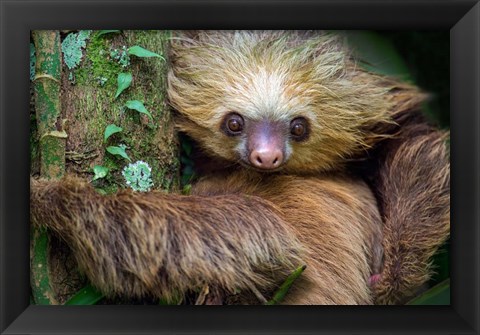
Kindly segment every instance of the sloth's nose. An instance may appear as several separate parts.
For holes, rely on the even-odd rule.
[[[274,169],[280,166],[283,162],[283,155],[282,151],[278,148],[263,148],[257,149],[252,151],[249,158],[252,165],[258,168],[263,169]]]

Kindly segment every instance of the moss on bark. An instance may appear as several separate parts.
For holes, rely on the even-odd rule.
[[[124,159],[111,155],[104,150],[107,146],[123,144],[127,146],[127,152],[132,161],[142,160],[147,162],[152,168],[154,187],[170,191],[178,189],[178,172],[179,168],[178,147],[172,120],[165,101],[166,67],[165,61],[159,58],[140,58],[130,55],[130,65],[124,67],[110,55],[113,49],[123,50],[136,44],[161,55],[165,53],[168,40],[168,32],[156,31],[126,31],[121,33],[101,35],[94,31],[87,44],[83,61],[74,72],[74,85],[68,79],[68,71],[64,71],[62,78],[62,110],[68,123],[67,158],[67,171],[83,175],[91,178],[94,165],[102,165],[110,168],[108,177],[95,182],[95,186],[112,193],[125,184],[120,171],[129,163]],[[122,72],[132,72],[133,79],[130,87],[123,92],[115,99],[117,84],[117,75]],[[147,116],[126,108],[125,103],[129,100],[140,100],[153,117],[153,123]],[[110,137],[106,143],[103,142],[104,129],[110,124],[115,124],[124,130]]]

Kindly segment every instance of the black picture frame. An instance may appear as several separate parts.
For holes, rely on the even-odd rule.
[[[35,1],[1,0],[0,117],[0,224],[0,333],[5,334],[36,334],[45,333],[108,334],[193,333],[197,334],[270,333],[329,334],[394,333],[479,334],[479,239],[479,201],[480,31],[480,4],[474,0],[388,1],[339,0],[327,1],[246,1],[161,1],[145,0],[108,1],[41,0]],[[32,306],[29,301],[29,145],[28,141],[29,123],[28,108],[29,32],[36,29],[189,29],[194,28],[227,29],[306,29],[449,30],[451,39],[451,195],[452,228],[451,226],[451,306],[364,306],[360,307],[258,306],[199,307],[181,306]]]

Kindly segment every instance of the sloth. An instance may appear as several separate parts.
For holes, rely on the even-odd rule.
[[[107,296],[171,298],[208,288],[218,303],[263,303],[295,268],[306,264],[305,272],[295,281],[282,304],[401,304],[416,293],[432,275],[431,258],[449,234],[449,157],[445,133],[428,124],[421,116],[420,106],[427,96],[415,86],[362,69],[340,37],[322,32],[290,31],[185,31],[172,38],[169,54],[168,100],[176,114],[176,126],[198,144],[198,168],[202,176],[193,186],[190,195],[171,194],[155,191],[143,193],[124,190],[109,196],[99,195],[89,183],[71,175],[57,181],[31,179],[30,210],[32,225],[47,227],[70,245],[79,265],[91,282]]]

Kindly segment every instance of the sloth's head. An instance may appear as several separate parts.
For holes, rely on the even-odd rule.
[[[389,122],[388,112],[392,109],[393,101],[385,97],[392,88],[391,81],[358,69],[346,51],[341,38],[319,33],[266,31],[262,32],[240,31],[197,32],[192,38],[182,34],[173,40],[170,54],[171,66],[168,77],[168,91],[170,103],[181,115],[178,126],[196,140],[211,154],[262,171],[323,171],[338,167],[348,158],[363,150],[373,143],[376,135],[373,130],[378,123]]]

